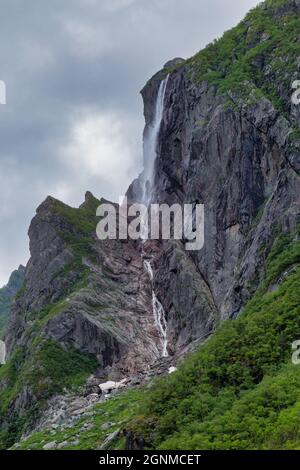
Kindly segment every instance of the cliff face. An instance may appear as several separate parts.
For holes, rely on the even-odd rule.
[[[231,106],[224,96],[217,95],[217,89],[194,85],[187,76],[187,70],[183,68],[170,74],[166,93],[165,112],[159,140],[159,155],[156,162],[155,197],[160,202],[201,203],[205,205],[205,246],[200,252],[191,252],[189,258],[206,282],[218,311],[223,318],[236,316],[259,282],[268,249],[276,231],[289,231],[294,228],[299,214],[299,184],[298,161],[291,162],[289,156],[288,136],[299,123],[299,118],[287,121],[266,97],[253,104]],[[165,279],[165,285],[159,284],[162,292],[168,293],[171,300],[178,287],[170,275],[171,268],[162,263],[158,269],[159,280]],[[170,256],[170,247],[166,246],[163,257]],[[166,308],[169,312],[170,301],[166,298]],[[148,84],[147,88],[155,87],[155,81]],[[146,96],[152,92],[147,89],[142,93]]]
[[[166,310],[176,347],[210,330],[212,314],[223,319],[236,317],[254,292],[263,276],[266,257],[276,234],[293,231],[299,219],[300,198],[299,175],[300,168],[299,149],[300,106],[292,102],[293,82],[300,78],[299,33],[296,27],[299,23],[300,2],[296,1],[266,2],[249,14],[242,23],[219,40],[186,62],[170,62],[150,80],[142,91],[145,107],[146,133],[153,120],[155,101],[160,81],[168,75],[163,118],[160,129],[154,175],[153,200],[157,202],[201,203],[205,204],[205,241],[203,250],[186,254],[180,245],[174,249],[170,243],[164,243],[155,278],[156,286]],[[196,300],[194,294],[181,279],[188,268],[200,292]],[[143,179],[142,175],[131,186],[128,193],[130,199],[139,198]]]
[[[12,355],[16,349],[31,341],[33,337],[28,334],[28,325],[34,326],[44,339],[52,340],[65,347],[72,345],[83,352],[95,356],[100,368],[112,367],[118,362],[118,370],[128,373],[144,367],[159,356],[157,333],[152,321],[151,292],[139,250],[133,243],[112,241],[100,242],[94,232],[96,224],[95,212],[100,202],[87,192],[85,203],[78,209],[73,209],[49,197],[38,209],[29,229],[31,257],[27,267],[25,279],[26,285],[23,295],[18,298],[13,309],[6,338],[7,354]],[[37,319],[42,319],[42,324],[37,325]],[[138,349],[139,357],[135,356]]]
[[[12,273],[10,277],[9,281],[7,285],[0,289],[0,336],[3,334],[5,326],[7,322],[13,300],[19,290],[22,286],[24,279],[25,267],[19,265],[19,268]]]
[[[35,403],[43,403],[66,387],[79,387],[92,372],[102,379],[118,379],[146,369],[161,357],[161,336],[153,317],[153,291],[164,308],[167,325],[168,354],[175,359],[210,335],[222,319],[238,317],[248,299],[252,296],[264,275],[266,258],[277,234],[293,232],[299,220],[300,206],[299,168],[300,142],[299,138],[300,106],[292,103],[292,82],[300,78],[299,0],[267,2],[250,13],[238,27],[188,61],[177,59],[170,62],[148,82],[142,92],[144,101],[146,126],[144,136],[148,135],[153,122],[157,97],[161,82],[167,77],[153,176],[152,199],[158,203],[203,203],[205,207],[205,242],[202,250],[187,252],[182,241],[148,242],[143,245],[138,242],[98,241],[95,234],[97,201],[89,192],[81,208],[73,209],[49,197],[38,209],[29,229],[31,258],[26,269],[25,288],[14,304],[5,341],[10,362],[0,377],[0,389],[7,395],[0,414],[6,434],[3,442],[13,443],[8,423],[20,416],[29,428],[32,423],[32,409]],[[128,198],[132,202],[141,200],[143,192],[143,174],[128,189]],[[151,259],[154,276],[152,286],[142,257]],[[63,357],[69,371],[52,363],[53,357]]]

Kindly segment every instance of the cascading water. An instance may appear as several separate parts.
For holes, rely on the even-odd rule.
[[[168,74],[165,79],[160,83],[156,100],[153,120],[151,124],[149,124],[144,135],[143,150],[144,170],[142,176],[142,203],[149,208],[151,202],[154,179],[154,170],[158,147],[158,138],[163,115],[165,94],[169,76]],[[147,239],[148,235],[148,223],[142,219],[142,239]],[[147,219],[148,215],[146,215]]]
[[[168,353],[167,348],[168,344],[167,335],[167,323],[166,321],[164,308],[157,298],[153,290],[152,292],[152,301],[153,311],[155,319],[156,324],[159,329],[161,333],[162,341],[162,357],[168,357]]]
[[[144,260],[144,266],[149,275],[151,282],[153,281],[153,272],[150,261],[146,260]]]
[[[152,304],[153,312],[155,323],[159,331],[161,339],[162,347],[162,357],[168,357],[168,353],[167,349],[168,345],[167,334],[167,325],[165,313],[164,309],[162,305],[158,299],[154,291],[153,286],[153,271],[151,266],[151,262],[147,260],[144,260],[144,266],[149,275],[152,285]]]
[[[2,341],[0,341],[0,365],[1,365],[5,364],[6,354],[6,347],[4,342]]]
[[[144,159],[143,186],[143,203],[147,205],[151,202],[151,194],[153,185],[155,160],[157,156],[157,148],[159,132],[163,116],[165,94],[169,76],[168,74],[167,76],[160,84],[157,96],[155,108],[154,118],[152,122],[149,126],[144,137],[143,149]]]
[[[151,202],[154,177],[154,169],[157,152],[158,138],[164,110],[164,101],[169,75],[160,83],[160,84],[157,96],[153,121],[147,130],[144,139],[144,161],[143,184],[143,203],[148,206]],[[144,259],[144,266],[148,274],[152,284],[152,305],[155,324],[160,334],[162,346],[162,357],[168,357],[168,353],[167,349],[168,345],[167,334],[167,325],[165,312],[163,307],[156,295],[153,288],[153,272],[150,261]],[[145,254],[143,251],[142,258]]]

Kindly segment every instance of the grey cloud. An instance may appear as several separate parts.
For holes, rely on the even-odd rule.
[[[258,0],[187,0],[183,2],[176,0],[57,0],[48,1],[44,0],[11,0],[1,5],[0,33],[1,79],[7,83],[7,105],[0,107],[0,180],[1,201],[0,264],[0,285],[6,282],[11,271],[28,258],[27,229],[36,207],[48,194],[65,197],[68,204],[79,205],[87,188],[97,195],[115,199],[124,189],[141,168],[141,139],[143,123],[142,108],[139,92],[146,80],[173,56],[189,57],[240,20],[247,10],[257,4]],[[76,129],[86,129],[94,142],[94,146],[99,145],[99,169],[95,165],[98,150],[73,137]],[[107,129],[106,123],[114,122],[121,135],[113,137],[117,144],[110,150],[104,136],[99,135]],[[100,168],[105,167],[108,157],[118,163],[119,174],[102,174]],[[79,149],[87,155],[79,155]],[[70,160],[72,154],[75,162]]]

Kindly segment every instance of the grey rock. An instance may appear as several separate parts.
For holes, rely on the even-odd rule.
[[[48,443],[43,446],[43,450],[53,450],[57,448],[57,443],[56,441],[52,441]]]
[[[64,441],[62,442],[57,445],[57,449],[59,449],[59,450],[64,448],[70,446],[70,443],[68,441]]]
[[[92,423],[85,423],[83,427],[80,430],[80,432],[85,432],[91,430],[94,426],[94,424]]]
[[[75,440],[71,442],[70,441],[70,446],[78,446],[80,443],[79,439],[77,439]]]
[[[120,433],[120,429],[117,430],[113,432],[114,433],[109,434],[100,447],[99,450],[106,450],[114,440],[118,437]]]
[[[108,422],[101,425],[101,430],[104,431],[105,431],[111,428],[114,424],[115,423]]]

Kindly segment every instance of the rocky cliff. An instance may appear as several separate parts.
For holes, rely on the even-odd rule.
[[[9,279],[8,284],[0,289],[0,338],[4,333],[4,329],[7,322],[13,300],[16,295],[21,288],[24,281],[25,267],[20,264],[19,268],[12,273]]]
[[[50,398],[66,389],[78,390],[92,372],[98,381],[110,379],[118,380],[156,366],[162,355],[160,331],[153,319],[153,291],[164,310],[168,348],[167,365],[203,341],[226,319],[235,319],[255,292],[265,275],[266,261],[275,238],[280,234],[293,234],[299,221],[300,207],[299,175],[300,163],[300,106],[292,102],[293,82],[300,78],[299,0],[266,1],[255,9],[235,28],[189,60],[176,59],[167,63],[164,68],[152,77],[142,91],[146,123],[144,137],[148,136],[155,117],[156,102],[162,80],[166,79],[161,120],[156,144],[152,185],[152,200],[159,203],[203,203],[205,207],[205,242],[202,251],[187,252],[182,241],[148,242],[144,244],[137,241],[99,241],[96,237],[96,209],[101,203],[88,192],[81,208],[73,209],[50,197],[39,207],[29,229],[31,258],[26,268],[25,287],[13,308],[5,341],[10,362],[0,373],[0,391],[6,399],[1,401],[2,440],[5,446],[11,445],[24,430],[31,430]],[[130,202],[141,201],[145,177],[143,173],[130,187],[127,194]],[[145,259],[150,260],[153,271],[152,283],[144,264]],[[274,279],[275,287],[282,281]]]
[[[175,347],[191,340],[210,330],[214,318],[235,318],[262,280],[266,258],[276,233],[293,231],[299,219],[300,196],[299,185],[300,159],[299,155],[300,143],[299,139],[300,107],[290,100],[294,92],[292,85],[300,76],[299,33],[296,26],[299,20],[300,4],[297,0],[278,2],[266,2],[251,12],[240,25],[187,61],[171,61],[147,83],[142,91],[145,107],[146,133],[153,119],[155,100],[161,80],[168,76],[163,117],[159,136],[152,197],[155,202],[205,204],[205,244],[201,251],[185,253],[181,244],[174,248],[169,242],[163,246],[157,266],[155,282],[166,310]],[[131,185],[128,193],[130,200],[140,196],[143,175]],[[199,295],[195,296],[188,286],[192,286],[195,279]]]
[[[102,242],[98,241],[94,232],[96,224],[96,210],[100,202],[87,192],[85,201],[79,209],[73,209],[51,198],[47,199],[38,209],[29,229],[31,256],[25,275],[26,288],[23,295],[19,297],[13,309],[6,338],[7,351],[9,355],[31,338],[27,336],[29,322],[35,324],[37,316],[43,319],[43,337],[56,342],[64,346],[73,345],[81,351],[95,356],[101,368],[113,367],[118,361],[118,368],[128,372],[138,367],[142,368],[159,355],[155,340],[156,332],[152,324],[151,293],[147,287],[148,283],[147,275],[143,269],[143,263],[138,249],[130,242],[122,244],[112,241]],[[140,354],[136,357],[137,348]]]

